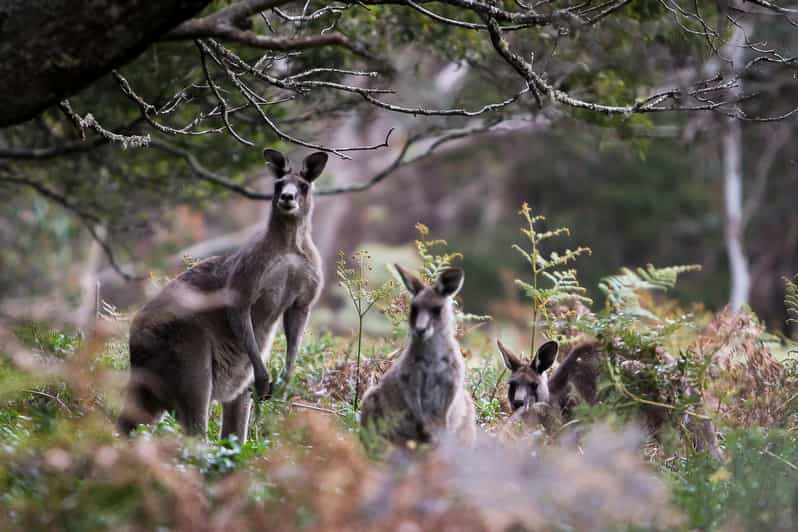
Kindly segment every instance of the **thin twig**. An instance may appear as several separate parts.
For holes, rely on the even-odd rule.
[[[286,404],[289,408],[294,407],[301,408],[330,414],[338,416],[342,416],[345,415],[340,412],[334,410],[307,404],[273,398],[268,400]]]
[[[74,414],[72,411],[58,396],[54,396],[50,394],[38,390],[32,389],[22,389],[23,392],[42,396],[52,400],[59,404],[70,416]]]

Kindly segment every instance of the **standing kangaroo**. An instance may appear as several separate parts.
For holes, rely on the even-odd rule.
[[[409,320],[410,334],[409,344],[379,382],[367,391],[362,400],[361,422],[364,427],[374,427],[393,443],[401,445],[409,441],[434,442],[444,433],[456,434],[465,444],[473,442],[475,435],[475,412],[473,403],[465,387],[465,366],[455,334],[455,323],[452,300],[462,287],[464,275],[461,269],[446,269],[441,273],[432,286],[428,286],[408,271],[396,264],[397,270],[412,297]]]
[[[311,239],[312,183],[321,173],[327,161],[326,153],[316,152],[307,157],[300,172],[294,173],[281,153],[267,148],[263,156],[275,179],[271,215],[265,233],[258,235],[229,257],[208,257],[167,284],[160,293],[139,311],[131,324],[130,345],[131,376],[125,406],[118,422],[119,431],[126,434],[137,424],[153,422],[167,409],[174,409],[178,420],[188,434],[206,437],[209,406],[212,399],[220,401],[223,407],[222,438],[235,433],[241,442],[246,440],[251,403],[249,385],[254,381],[257,398],[269,398],[271,391],[269,376],[262,357],[268,358],[278,319],[282,316],[287,347],[283,382],[288,384],[311,307],[319,296],[323,281],[319,255]],[[207,304],[188,304],[198,298]],[[226,295],[219,304],[219,293]]]

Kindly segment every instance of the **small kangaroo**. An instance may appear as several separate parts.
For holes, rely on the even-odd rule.
[[[497,339],[497,344],[507,367],[512,373],[509,381],[508,396],[514,416],[528,412],[532,414],[526,421],[543,422],[544,426],[553,419],[569,421],[573,416],[573,408],[583,401],[593,406],[598,400],[598,383],[602,366],[607,358],[596,342],[585,342],[575,345],[555,371],[550,380],[544,373],[554,363],[559,345],[551,340],[542,345],[531,364],[525,364],[509,349]],[[719,460],[724,458],[719,446],[714,425],[711,420],[685,414],[682,422],[692,436],[696,450],[706,451]],[[647,423],[654,431],[665,423],[666,417],[662,408],[656,408],[646,413]],[[544,403],[551,408],[546,411],[540,411],[530,408],[536,403]],[[661,355],[667,363],[677,363],[671,356],[663,352]],[[683,392],[687,395],[695,395],[695,390],[688,385]]]
[[[527,365],[498,339],[497,344],[506,366],[511,372],[508,389],[508,399],[513,412],[537,403],[545,403],[557,406],[567,417],[575,404],[579,399],[595,405],[597,398],[597,382],[601,363],[603,359],[603,353],[597,350],[595,344],[588,342],[579,344],[572,349],[549,380],[545,372],[551,367],[556,358],[559,346],[557,342],[549,341],[543,344],[532,361]],[[574,392],[578,396],[575,401]]]
[[[412,298],[409,318],[410,336],[408,345],[378,383],[366,392],[362,400],[361,423],[364,427],[375,426],[392,444],[403,445],[410,441],[422,443],[436,442],[443,433],[455,434],[464,444],[472,444],[476,433],[474,404],[465,387],[465,366],[455,334],[455,323],[452,299],[462,287],[464,276],[462,269],[444,269],[431,287],[397,264],[397,270]]]
[[[129,342],[131,374],[125,405],[118,421],[118,430],[125,435],[137,424],[155,421],[166,409],[174,409],[178,420],[189,435],[206,437],[209,405],[214,398],[223,405],[222,438],[235,433],[240,442],[246,441],[251,403],[249,386],[253,381],[258,399],[270,397],[272,385],[262,357],[268,358],[278,319],[282,317],[287,346],[283,382],[288,384],[311,308],[319,296],[323,283],[320,257],[311,239],[312,183],[322,172],[327,161],[326,153],[317,152],[306,157],[299,172],[294,173],[281,153],[267,148],[263,153],[267,165],[276,179],[270,218],[265,232],[253,238],[238,251],[226,257],[215,256],[202,261],[167,284],[160,293],[138,312],[131,325]],[[198,297],[209,304],[191,306],[187,302]],[[220,292],[227,295],[220,304],[210,305]]]

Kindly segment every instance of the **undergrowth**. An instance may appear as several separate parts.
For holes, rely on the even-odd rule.
[[[152,426],[140,426],[129,441],[112,435],[127,363],[125,327],[100,325],[96,339],[34,323],[18,327],[0,349],[0,530],[394,530],[794,530],[798,521],[798,370],[794,359],[778,360],[770,353],[775,341],[751,313],[711,313],[698,307],[685,310],[665,297],[667,289],[694,267],[628,269],[602,282],[606,303],[595,310],[577,287],[576,272],[560,268],[582,251],[543,256],[538,244],[565,232],[535,232],[537,218],[525,212],[532,280],[520,285],[533,303],[533,322],[561,341],[592,340],[606,355],[597,405],[576,408],[576,423],[545,445],[501,440],[510,409],[504,404],[506,373],[492,346],[495,330],[462,325],[475,317],[459,314],[461,343],[468,356],[468,383],[483,434],[474,450],[448,446],[419,452],[414,462],[379,445],[376,438],[360,430],[353,391],[373,383],[389,367],[402,336],[407,296],[388,287],[380,296],[364,292],[364,301],[396,319],[394,335],[384,338],[361,336],[360,363],[351,356],[352,339],[314,330],[307,333],[284,399],[261,402],[251,421],[249,441],[219,439],[220,407],[213,405],[207,443],[186,438],[171,413]],[[418,247],[424,276],[430,280],[440,268],[457,265],[458,256],[421,226]],[[684,427],[690,416],[713,419],[725,454],[722,459],[695,450]],[[660,425],[656,437],[629,426],[645,424],[652,413],[671,421]],[[285,338],[277,336],[269,371],[279,375]]]

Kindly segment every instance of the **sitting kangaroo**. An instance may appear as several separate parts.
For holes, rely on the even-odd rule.
[[[549,341],[543,344],[532,361],[527,365],[499,340],[497,344],[506,366],[511,372],[508,389],[508,397],[511,408],[514,412],[522,408],[526,408],[537,403],[545,403],[558,406],[562,413],[566,416],[570,415],[570,411],[578,400],[586,401],[590,404],[596,404],[599,367],[603,360],[603,353],[597,350],[595,344],[587,342],[579,344],[572,349],[549,380],[545,372],[554,364],[559,348],[557,342]]]
[[[585,342],[575,345],[554,372],[550,380],[544,373],[554,363],[559,345],[551,340],[542,345],[532,363],[526,364],[501,342],[497,340],[497,344],[506,366],[512,372],[509,380],[508,397],[514,416],[530,413],[526,421],[543,422],[544,427],[553,420],[570,420],[573,416],[573,408],[582,401],[594,406],[598,400],[598,388],[601,366],[605,363],[606,355],[595,342]],[[714,426],[711,420],[685,414],[683,422],[692,435],[696,449],[706,451],[716,458],[723,459],[723,454],[718,443]],[[655,407],[646,413],[647,424],[655,430],[665,422],[666,417],[661,407]],[[677,362],[664,351],[662,356],[669,365]],[[547,410],[531,408],[537,403],[543,403],[551,408]],[[687,396],[694,395],[695,391],[689,386],[683,391]]]
[[[465,366],[455,334],[455,323],[452,300],[462,286],[464,275],[461,269],[445,269],[430,287],[397,264],[397,270],[412,297],[409,320],[410,334],[409,344],[379,382],[367,391],[362,400],[361,422],[364,427],[373,426],[394,444],[403,445],[410,441],[422,443],[435,442],[444,433],[456,434],[466,445],[473,442],[476,430],[474,405],[465,387]]]
[[[223,405],[222,438],[235,433],[241,443],[246,440],[251,402],[248,386],[254,381],[257,398],[269,398],[271,391],[269,376],[262,357],[268,358],[278,319],[282,316],[287,347],[283,382],[288,384],[311,307],[319,296],[323,281],[319,255],[311,239],[312,183],[321,173],[327,161],[326,153],[316,152],[307,157],[300,172],[294,173],[281,153],[267,148],[263,156],[275,179],[271,215],[265,232],[253,238],[237,252],[225,257],[215,256],[202,261],[167,284],[160,293],[138,312],[131,325],[129,345],[130,349],[131,376],[125,406],[118,422],[119,431],[126,434],[137,424],[155,421],[166,409],[174,409],[177,419],[189,435],[206,436],[210,401],[216,399]],[[190,305],[198,297],[206,304]],[[219,301],[219,293],[227,295]]]

